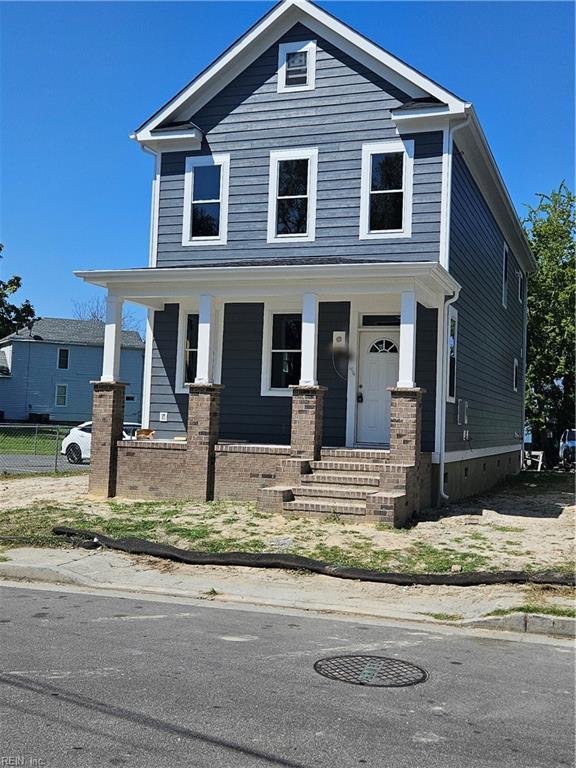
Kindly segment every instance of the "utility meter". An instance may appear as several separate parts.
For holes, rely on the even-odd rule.
[[[345,331],[334,331],[333,334],[332,345],[333,351],[345,351],[347,348],[347,335]]]

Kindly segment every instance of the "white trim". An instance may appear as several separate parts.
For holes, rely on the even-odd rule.
[[[513,365],[513,376],[512,383],[514,392],[518,392],[520,380],[519,369],[519,362],[517,358],[514,358]]]
[[[369,40],[319,7],[304,0],[288,0],[277,5],[250,29],[218,59],[162,108],[137,129],[135,139],[142,142],[154,138],[151,131],[172,116],[185,111],[192,114],[230,82],[253,61],[299,21],[318,35],[327,39],[360,62],[373,70],[413,97],[429,94],[447,104],[453,112],[462,112],[467,103]]]
[[[522,270],[518,269],[516,273],[517,281],[517,298],[519,303],[523,306],[524,300],[524,286],[525,276]]]
[[[70,348],[66,346],[59,347],[57,349],[56,362],[56,366],[57,370],[70,370]],[[59,363],[60,363],[60,352],[64,350],[68,351],[67,362],[66,367],[61,367]]]
[[[502,446],[497,446],[486,448],[467,449],[460,451],[445,452],[444,463],[451,463],[468,460],[497,455],[519,451],[523,448],[518,442],[517,444]],[[439,464],[439,457],[437,453],[432,454],[432,463]]]
[[[142,396],[142,425],[144,429],[149,428],[150,418],[151,390],[152,362],[152,358],[154,338],[154,321],[155,309],[148,309],[146,324],[145,347],[143,371]]]
[[[308,147],[274,150],[270,152],[268,208],[267,242],[275,244],[301,242],[310,242],[315,241],[318,154],[318,147]],[[308,201],[307,214],[307,230],[305,234],[282,235],[276,235],[277,211],[278,167],[279,162],[285,160],[298,160],[301,159],[308,159],[308,182],[307,197]]]
[[[56,383],[54,393],[54,408],[63,408],[67,407],[68,403],[68,383]],[[58,391],[59,387],[64,387],[65,393],[65,403],[62,405],[57,402],[58,398]]]
[[[399,366],[397,387],[402,388],[411,388],[415,386],[416,344],[416,330],[417,304],[415,292],[403,292],[401,295],[401,317],[399,347]]]
[[[282,302],[266,300],[264,306],[261,369],[261,389],[260,393],[262,397],[292,397],[292,391],[288,388],[271,388],[271,382],[272,331],[273,329],[273,315],[278,314],[302,314],[302,305],[298,306],[293,299],[291,302]]]
[[[502,253],[502,265],[501,269],[502,273],[501,299],[503,308],[507,308],[508,292],[508,288],[509,280],[508,276],[510,260],[510,252],[507,243],[504,241]]]
[[[363,310],[358,305],[358,301],[351,297],[350,304],[349,335],[349,361],[348,366],[347,389],[346,430],[346,447],[354,447],[356,439],[357,414],[358,366],[359,334],[362,329],[361,326],[360,315]]]
[[[230,153],[212,155],[190,156],[186,158],[185,169],[184,198],[183,226],[182,235],[182,246],[204,246],[223,245],[227,243],[229,186]],[[220,166],[220,197],[217,201],[220,205],[219,235],[207,237],[190,237],[192,216],[193,178],[194,168],[210,165]]]
[[[450,220],[451,216],[451,197],[452,153],[453,148],[452,133],[448,126],[443,129],[442,179],[441,184],[441,211],[440,230],[439,259],[440,263],[445,269],[449,269]]]
[[[316,58],[316,40],[309,40],[296,42],[282,43],[279,45],[278,56],[277,93],[289,93],[299,91],[315,90]],[[288,53],[296,53],[298,52],[306,52],[307,56],[307,81],[305,85],[292,86],[286,85],[286,57]]]
[[[457,381],[458,357],[458,346],[459,326],[458,311],[454,306],[450,305],[448,308],[447,326],[445,330],[446,340],[446,401],[452,403],[456,403]],[[456,329],[455,348],[456,352],[455,356],[454,377],[454,394],[450,396],[450,351],[448,341],[452,319],[454,319],[456,324]]]
[[[414,155],[414,141],[398,138],[380,142],[363,144],[362,149],[361,188],[359,239],[371,239],[410,238],[412,233],[413,179]],[[403,169],[403,206],[402,221],[403,225],[401,229],[373,232],[369,230],[371,163],[371,155],[402,152],[404,156]]]
[[[157,264],[158,227],[159,217],[159,210],[160,188],[161,170],[162,152],[156,152],[154,158],[154,170],[152,183],[151,202],[150,236],[149,255],[149,266],[154,268]]]

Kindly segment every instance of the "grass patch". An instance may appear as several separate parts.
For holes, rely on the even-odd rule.
[[[525,529],[521,527],[492,524],[490,524],[491,528],[497,532],[508,533],[522,533]]]
[[[490,558],[477,552],[456,550],[448,547],[440,548],[429,545],[423,542],[414,542],[409,549],[401,553],[395,553],[395,560],[399,570],[403,572],[416,572],[435,573],[450,572],[453,565],[459,565],[462,571],[469,572],[484,569],[490,562]]]
[[[422,615],[428,616],[436,620],[441,621],[459,621],[463,619],[463,615],[457,614],[442,613],[422,612],[418,612]]]
[[[561,617],[576,618],[576,609],[562,606],[535,604],[525,604],[523,605],[506,609],[496,609],[484,615],[487,616],[504,616],[516,613],[532,614],[531,613],[551,615]]]

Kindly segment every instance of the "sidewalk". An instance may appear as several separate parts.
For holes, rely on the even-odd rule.
[[[453,626],[495,629],[567,637],[575,637],[575,619],[539,614],[512,613],[508,615],[486,617],[490,612],[519,606],[526,602],[525,588],[511,585],[494,585],[473,587],[419,586],[409,587],[343,580],[321,575],[252,568],[184,565],[154,558],[136,556],[103,550],[19,548],[6,552],[7,562],[0,562],[0,579],[67,584],[98,589],[174,596],[248,605],[297,609],[354,616],[449,624]]]

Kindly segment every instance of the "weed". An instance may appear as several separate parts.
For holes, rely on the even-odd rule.
[[[524,532],[525,529],[521,527],[513,526],[500,525],[494,524],[490,524],[491,528],[496,531],[504,533],[519,533]]]
[[[457,614],[442,613],[422,612],[418,612],[422,615],[428,616],[436,620],[441,621],[459,621],[463,619],[463,615]]]
[[[543,614],[561,617],[576,618],[576,609],[562,606],[539,604],[526,604],[506,609],[496,609],[484,615],[487,616],[504,616],[516,613],[529,613]]]

